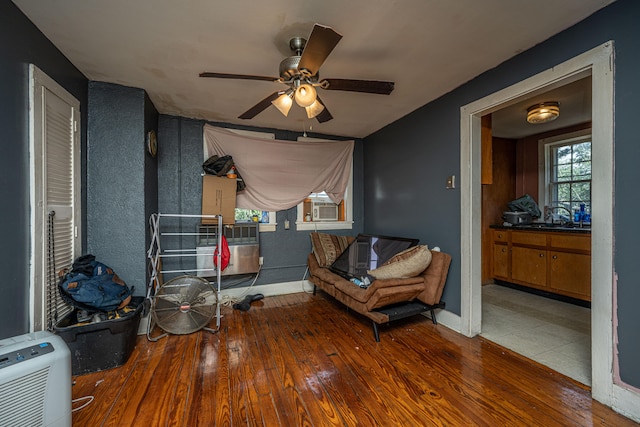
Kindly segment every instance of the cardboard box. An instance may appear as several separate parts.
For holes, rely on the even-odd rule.
[[[231,224],[235,223],[235,217],[236,195],[237,183],[235,179],[231,179],[224,177],[218,177],[211,175],[204,175],[202,189],[202,215],[222,215],[224,224]],[[202,224],[217,224],[217,219],[209,218],[202,218]]]

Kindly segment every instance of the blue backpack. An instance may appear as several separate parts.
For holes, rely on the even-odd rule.
[[[125,306],[130,300],[132,290],[115,273],[111,268],[95,260],[95,256],[89,254],[81,256],[74,261],[71,271],[63,271],[58,285],[59,291],[64,301],[78,308],[90,311],[110,311]]]

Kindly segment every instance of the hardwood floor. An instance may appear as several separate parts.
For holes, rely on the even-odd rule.
[[[128,362],[120,368],[74,377],[73,398],[94,395],[94,402],[73,414],[74,426],[405,426],[516,426],[585,426],[596,425],[615,426],[638,425],[591,399],[589,389],[576,382],[480,337],[469,339],[419,316],[380,327],[380,343],[375,343],[369,320],[346,309],[321,291],[315,296],[303,293],[269,297],[257,302],[246,313],[224,307],[221,331],[215,335],[205,331],[183,336],[172,335],[153,344],[141,335]]]

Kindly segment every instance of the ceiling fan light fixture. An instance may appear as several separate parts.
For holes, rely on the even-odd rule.
[[[277,98],[271,102],[286,118],[292,106],[293,100],[292,101],[293,93],[292,89],[282,94]]]
[[[311,85],[306,83],[301,85],[296,89],[295,94],[295,100],[298,105],[302,107],[308,107],[312,105],[316,101],[317,95],[315,88]]]
[[[317,100],[314,103],[307,107],[305,107],[306,113],[307,113],[307,117],[310,119],[314,118],[319,114],[325,109],[324,105]]]
[[[538,104],[532,106],[527,109],[527,121],[533,124],[537,124],[549,122],[555,120],[560,114],[558,102],[546,102]]]

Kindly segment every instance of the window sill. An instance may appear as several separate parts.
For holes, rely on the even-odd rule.
[[[302,222],[296,221],[296,229],[299,231],[305,231],[328,230],[352,229],[352,221],[326,222]]]
[[[259,226],[259,232],[275,232],[276,230],[277,223],[260,223]]]

